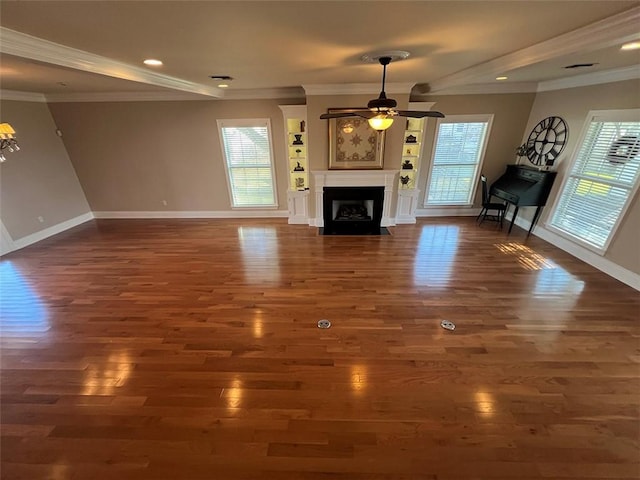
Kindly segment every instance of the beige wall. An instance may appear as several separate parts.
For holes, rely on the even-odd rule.
[[[279,100],[247,100],[243,101],[217,101],[66,103],[51,104],[51,110],[59,127],[64,133],[64,141],[93,211],[222,211],[231,210],[223,158],[216,121],[220,119],[269,118],[271,122],[279,210],[287,210],[286,188],[288,176],[284,145],[283,117],[278,105],[297,103]]]
[[[530,110],[535,98],[535,93],[518,93],[520,94],[484,95],[453,95],[431,96],[424,97],[422,101],[436,102],[432,109],[448,115],[493,114],[494,116],[483,164],[482,171],[491,183],[504,173],[507,164],[516,163],[515,149],[521,144],[520,140],[528,119]],[[426,143],[423,152],[423,162],[420,170],[419,187],[421,191],[419,199],[419,205],[423,205],[429,168],[436,131],[436,120],[430,120],[427,127]],[[479,188],[476,192],[475,205],[480,207],[481,201],[481,193]]]
[[[640,80],[631,80],[621,82],[545,92],[537,93],[527,125],[522,136],[522,142],[526,141],[530,131],[539,121],[549,116],[560,116],[568,123],[569,137],[566,147],[556,163],[559,174],[539,223],[545,225],[552,206],[561,186],[566,170],[574,153],[589,110],[604,110],[640,108]],[[607,259],[635,273],[640,273],[640,248],[638,248],[638,237],[640,233],[640,195],[636,194],[605,255]],[[528,220],[533,214],[532,209],[523,209],[523,214]]]
[[[295,100],[247,100],[231,101],[57,103],[49,105],[53,119],[44,103],[2,101],[2,120],[14,124],[24,148],[1,166],[2,220],[15,240],[91,211],[229,211],[230,204],[216,119],[267,118],[271,120],[279,210],[287,210],[287,173],[282,113],[278,105],[301,103]],[[493,181],[501,175],[506,165],[515,161],[514,149],[526,139],[531,128],[544,117],[557,114],[567,121],[570,131],[568,145],[558,161],[559,176],[541,221],[544,225],[589,109],[640,108],[640,80],[630,81],[532,94],[423,96],[411,100],[436,102],[433,108],[448,115],[493,114],[494,118],[482,171]],[[307,101],[310,170],[328,169],[328,121],[318,119],[328,108],[364,106],[375,95],[343,95],[339,96],[308,96]],[[635,197],[606,255],[607,259],[633,272],[640,273],[640,257],[637,246],[637,236],[640,231],[640,198]],[[394,125],[387,133],[384,169],[400,170],[404,129]],[[429,120],[419,184],[422,205],[435,129],[435,120]],[[408,95],[394,95],[401,109],[408,107]],[[64,146],[55,133],[56,125],[64,132]],[[521,214],[524,219],[530,218],[533,209],[524,208]],[[314,195],[310,195],[310,212],[315,212]],[[45,218],[44,224],[37,221],[38,215]]]
[[[21,151],[6,154],[8,160],[0,166],[0,211],[3,224],[14,241],[90,212],[89,206],[61,139],[55,134],[56,127],[46,103],[24,102],[3,100],[0,104],[1,121],[11,123],[15,130],[21,147]],[[38,221],[38,217],[43,217],[43,222]]]

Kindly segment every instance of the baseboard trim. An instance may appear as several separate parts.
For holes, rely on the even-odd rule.
[[[91,211],[84,214],[60,223],[13,241],[14,251],[21,249],[60,233],[94,219],[94,215]]]
[[[435,217],[458,216],[477,216],[480,212],[482,208],[472,207],[436,207],[432,208],[428,208],[416,209],[415,217]]]
[[[15,250],[15,245],[13,240],[8,232],[5,227],[1,219],[0,220],[0,234],[1,238],[0,249],[0,256],[7,254]]]
[[[579,245],[537,224],[531,233],[590,265],[602,272],[618,280],[636,290],[640,292],[640,275],[628,270],[598,254]],[[517,216],[515,223],[518,226],[526,230],[530,228],[530,221]],[[507,224],[507,218],[505,218],[505,224]]]
[[[93,212],[94,217],[100,219],[144,219],[165,218],[169,219],[190,218],[288,218],[288,211],[282,210],[234,210],[232,211],[99,211]]]

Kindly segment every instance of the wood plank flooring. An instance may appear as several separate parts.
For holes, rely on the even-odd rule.
[[[316,229],[275,220],[102,220],[91,222],[1,259],[1,478],[6,480],[65,479],[378,480],[515,479],[640,479],[640,293],[517,228],[510,237],[488,222],[478,227],[472,218],[437,218],[391,228],[391,237],[320,237]],[[439,327],[443,318],[457,324],[453,333]],[[317,329],[320,318],[332,321],[331,329]]]

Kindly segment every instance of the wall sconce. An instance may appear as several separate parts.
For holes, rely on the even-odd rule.
[[[15,136],[15,131],[10,124],[6,123],[0,123],[0,164],[7,160],[4,154],[5,148],[10,152],[19,151],[20,149],[19,145]]]

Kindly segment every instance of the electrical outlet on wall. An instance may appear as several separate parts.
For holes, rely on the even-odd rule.
[[[44,222],[44,218],[42,216],[38,216],[37,219],[40,223],[43,223]]]
[[[162,200],[162,204],[163,206],[167,206],[168,204],[169,203],[165,200]]]

